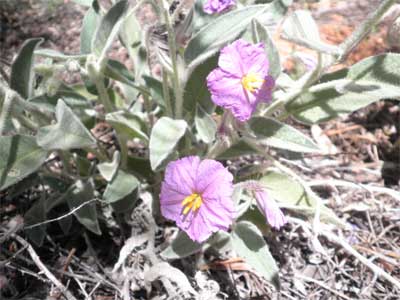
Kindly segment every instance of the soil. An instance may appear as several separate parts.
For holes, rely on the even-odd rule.
[[[326,151],[326,155],[310,155],[289,165],[305,179],[313,184],[313,189],[336,214],[352,226],[352,230],[340,230],[343,240],[400,282],[400,226],[399,195],[396,200],[388,191],[400,191],[400,107],[397,101],[385,100],[371,105],[348,116],[310,128],[297,124],[298,128],[325,142],[321,145]],[[220,290],[215,293],[221,299],[400,299],[400,290],[380,276],[377,276],[335,242],[324,237],[316,238],[304,224],[291,222],[280,231],[270,232],[266,237],[270,249],[280,268],[281,286],[279,293],[271,286],[239,260],[235,263],[227,262],[225,258],[209,256],[207,261],[197,264],[192,256],[173,264],[186,273],[197,290],[201,291],[201,284],[204,280],[211,287],[215,281]],[[167,299],[165,287],[156,280],[151,288],[143,286],[143,278],[127,271],[137,270],[133,266],[146,266],[144,257],[137,251],[129,256],[130,266],[126,271],[112,275],[111,270],[125,241],[123,234],[105,222],[102,226],[105,233],[102,237],[82,232],[82,227],[74,223],[70,234],[66,237],[57,226],[51,227],[43,246],[35,249],[49,270],[80,299],[85,299],[80,290],[93,291],[93,300],[117,299],[121,295],[117,290],[126,291],[134,299]],[[80,27],[85,8],[68,0],[62,1],[53,0],[55,4],[51,6],[42,1],[23,0],[11,9],[0,11],[0,34],[1,66],[8,66],[24,40],[31,37],[45,37],[43,46],[67,53],[77,53],[79,49],[79,37]],[[61,299],[58,291],[37,269],[24,247],[13,238],[4,239],[0,236],[1,245],[0,278],[1,299]],[[324,0],[319,2],[311,1],[301,1],[295,5],[301,8],[310,8],[319,25],[322,38],[329,43],[337,44],[343,41],[379,1],[342,1]],[[2,201],[0,207],[2,227],[6,229],[8,238],[18,231],[23,221],[21,217],[39,197],[40,193],[23,193],[11,190],[0,195]],[[369,37],[359,45],[344,64],[350,65],[366,57],[397,49],[387,43],[387,31],[398,12],[395,7]],[[166,223],[156,234],[157,245],[162,248],[174,232],[173,224]],[[146,210],[144,201],[130,221],[127,236],[141,228],[140,221]],[[284,58],[299,47],[278,39],[277,43]],[[154,17],[147,8],[141,11],[142,22],[152,22]],[[126,60],[126,52],[116,49],[112,55],[122,61]],[[297,67],[293,61],[285,61],[288,72]],[[203,270],[203,281],[198,278],[197,268]],[[202,299],[216,299],[214,295]],[[259,158],[250,157],[250,163]],[[345,181],[348,185],[334,184]],[[288,163],[282,155],[282,163]]]

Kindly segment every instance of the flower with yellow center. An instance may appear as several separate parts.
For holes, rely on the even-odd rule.
[[[258,104],[263,102],[268,104],[272,99],[272,91],[275,84],[274,78],[269,75],[269,62],[263,43],[253,44],[249,43],[245,40],[239,39],[221,49],[218,61],[218,67],[213,70],[207,77],[207,86],[210,93],[212,102],[230,111],[236,119],[242,122],[248,121],[256,110]]]
[[[184,209],[183,210],[183,214],[186,215],[191,209],[194,213],[195,212],[199,209],[202,204],[203,201],[201,195],[196,193],[193,193],[185,198],[182,202],[181,204]]]
[[[249,92],[253,93],[254,92],[260,88],[264,82],[264,79],[260,76],[257,74],[253,73],[249,73],[242,77],[241,82],[243,88]]]
[[[199,156],[188,156],[169,163],[166,168],[165,177],[161,186],[160,201],[160,207],[162,215],[167,219],[174,220],[179,228],[187,233],[190,239],[199,243],[203,242],[210,237],[212,233],[220,230],[227,231],[232,223],[235,213],[234,204],[232,200],[233,186],[233,176],[220,162],[210,159],[201,160]]]

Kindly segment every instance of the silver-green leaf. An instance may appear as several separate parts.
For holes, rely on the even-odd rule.
[[[260,183],[267,188],[270,196],[287,208],[292,209],[309,217],[313,217],[319,206],[320,212],[321,220],[325,222],[332,223],[344,227],[345,225],[343,221],[338,218],[334,212],[323,204],[321,199],[317,197],[314,193],[312,195],[308,194],[304,187],[298,182],[284,174],[272,170],[267,172],[265,176],[260,179]]]
[[[124,136],[128,138],[133,138],[137,137],[146,142],[148,142],[149,138],[144,131],[142,121],[136,116],[128,112],[123,111],[120,111],[107,114],[106,117],[107,122],[111,124],[117,132],[119,134]]]
[[[304,93],[297,99],[286,106],[287,111],[300,121],[310,124],[324,122],[341,115],[347,114],[382,99],[400,99],[400,79],[398,72],[400,65],[400,54],[391,53],[387,53],[362,60],[349,68],[348,72],[339,71],[334,74],[329,74],[321,79],[322,83],[316,85],[309,88],[308,92]],[[325,78],[330,78],[335,77],[335,81],[325,81]],[[340,80],[336,74],[342,76]]]
[[[205,26],[191,38],[186,48],[184,55],[184,59],[187,64],[193,64],[197,65],[218,51],[221,47],[234,40],[248,25],[252,19],[265,12],[269,5],[253,5],[240,9],[231,11],[219,17]]]
[[[66,200],[70,209],[73,210],[80,206],[80,209],[75,210],[74,214],[78,221],[89,230],[94,233],[100,236],[101,232],[100,227],[98,221],[98,216],[95,202],[92,201],[95,197],[94,194],[94,187],[92,181],[86,181],[78,180],[75,184],[70,187],[64,197]],[[83,204],[91,200],[92,202],[85,205]]]
[[[152,130],[150,138],[150,161],[152,170],[156,170],[173,151],[181,138],[183,137],[187,128],[187,123],[183,120],[174,120],[168,117],[163,117],[157,121]]]
[[[181,259],[191,255],[198,252],[202,249],[202,244],[192,241],[184,231],[180,231],[177,236],[167,248],[161,252],[161,256],[165,259]]]
[[[37,134],[37,143],[43,148],[47,150],[56,150],[58,149],[65,150],[89,147],[96,145],[96,140],[67,105],[61,100],[59,100],[56,107],[56,115],[57,123],[55,124],[40,128]]]
[[[319,150],[318,146],[308,137],[293,127],[285,124],[273,119],[264,117],[253,117],[249,122],[250,129],[253,131],[259,140],[269,146],[292,151],[297,152],[318,152]]]
[[[127,2],[126,0],[119,1],[113,6],[110,9],[102,19],[96,31],[95,37],[92,41],[92,52],[98,56],[104,56],[104,52],[110,47],[114,39],[118,33],[119,28],[122,22],[122,17],[126,10]]]
[[[43,38],[33,38],[25,41],[20,50],[11,67],[10,86],[13,90],[17,91],[22,97],[27,99],[32,96],[33,82],[33,65],[34,53],[35,49],[39,44],[43,42]]]
[[[104,162],[97,165],[97,167],[100,173],[103,177],[105,179],[109,182],[113,179],[115,174],[117,172],[120,161],[120,153],[119,151],[115,151],[113,155],[113,158],[111,162]]]
[[[136,190],[137,190],[139,186],[139,182],[136,177],[132,175],[121,170],[120,169],[112,180],[107,186],[105,191],[103,195],[104,200],[108,203],[114,203],[132,194]]]
[[[14,184],[37,170],[44,162],[47,156],[47,151],[38,146],[33,136],[14,135],[16,136],[6,136],[0,137],[0,191]]]
[[[200,139],[201,140],[205,143],[210,143],[214,141],[216,137],[217,128],[217,124],[216,123],[210,115],[199,105],[197,105],[195,120],[196,129]]]
[[[260,231],[254,224],[246,221],[242,221],[237,223],[232,232],[232,240],[233,248],[240,257],[244,258],[247,263],[266,279],[272,283],[279,290],[279,279],[278,268]]]
[[[92,41],[94,38],[96,32],[96,28],[97,28],[100,22],[101,18],[100,16],[93,7],[90,7],[83,18],[81,31],[80,36],[80,52],[83,54],[87,54],[91,53],[92,49]]]

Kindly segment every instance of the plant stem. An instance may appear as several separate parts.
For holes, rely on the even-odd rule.
[[[41,118],[45,119],[45,120],[50,122],[53,118],[53,113],[45,110],[30,102],[24,99],[16,92],[5,85],[3,85],[0,80],[0,95],[4,93],[5,94],[9,93],[13,99],[12,101],[15,102],[16,107],[20,107],[25,110],[33,114],[39,114]]]
[[[394,4],[395,0],[383,0],[378,6],[378,7],[369,14],[366,19],[339,47],[341,51],[340,55],[337,59],[333,59],[327,66],[323,66],[321,52],[318,53],[318,65],[311,73],[306,75],[296,82],[296,87],[295,87],[280,99],[276,101],[263,112],[260,114],[267,116],[271,116],[276,111],[285,105],[293,101],[302,93],[322,76],[329,67],[337,63],[343,62],[351,52],[377,23],[388,9]],[[322,84],[317,87],[322,89],[333,83],[329,82],[325,86]],[[285,111],[282,118],[286,118],[289,114]],[[335,80],[334,85],[338,84]],[[313,87],[309,88],[311,92]]]
[[[339,46],[342,50],[342,54],[339,58],[338,62],[342,62],[346,59],[348,55],[359,43],[379,21],[385,13],[397,0],[383,0],[376,9],[372,10],[365,20],[361,23],[351,35]]]
[[[110,99],[106,88],[104,84],[104,77],[101,73],[101,68],[97,63],[92,61],[87,64],[87,72],[91,80],[95,83],[97,90],[99,94],[99,99],[104,108],[107,113],[111,112],[115,109]]]
[[[62,172],[68,175],[69,176],[71,176],[73,173],[72,169],[70,165],[70,154],[69,152],[60,150],[59,152],[58,150],[58,154],[62,162],[63,166]]]
[[[146,110],[149,123],[149,130],[148,134],[150,134],[151,130],[154,125],[154,115],[152,111],[151,101],[150,100],[148,95],[146,94],[142,94],[142,98],[143,96],[145,110]]]
[[[11,114],[13,98],[13,93],[10,91],[6,91],[5,94],[3,104],[1,108],[0,117],[0,136],[3,136],[5,132],[4,132],[6,127],[6,123],[9,119],[10,114]]]
[[[21,124],[22,125],[27,128],[33,131],[33,132],[37,132],[38,128],[39,130],[39,125],[38,125],[33,121],[23,114],[18,114],[18,116],[16,117]]]
[[[163,95],[165,103],[166,109],[166,115],[170,117],[173,117],[170,95],[169,91],[168,76],[166,71],[163,67],[162,74],[162,81]]]
[[[180,84],[178,67],[177,62],[177,53],[175,32],[173,26],[169,13],[168,9],[168,5],[165,0],[162,0],[162,3],[164,19],[167,28],[168,34],[168,39],[169,49],[172,65],[173,72],[172,76],[172,80],[175,96],[175,116],[177,119],[182,118],[183,104],[183,96]]]

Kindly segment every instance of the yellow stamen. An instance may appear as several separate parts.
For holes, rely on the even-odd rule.
[[[199,209],[202,203],[202,198],[199,194],[195,193],[193,193],[185,198],[182,202],[181,204],[184,208],[183,210],[183,214],[185,215],[191,210],[194,212]]]
[[[241,82],[242,85],[244,89],[250,92],[254,92],[261,87],[261,86],[264,82],[264,78],[263,80],[258,74],[251,73],[249,73],[242,77]]]

